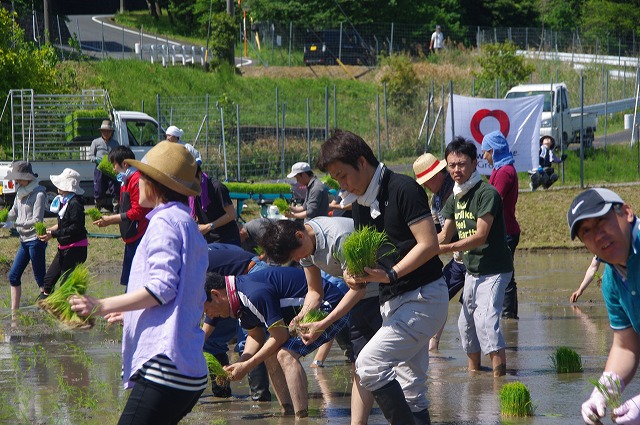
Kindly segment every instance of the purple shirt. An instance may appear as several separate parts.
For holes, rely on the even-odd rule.
[[[143,287],[158,300],[158,305],[148,308],[125,313],[123,333],[123,379],[125,388],[131,388],[134,383],[130,379],[148,360],[159,354],[164,354],[175,364],[178,373],[190,377],[207,376],[207,368],[202,352],[204,333],[200,327],[206,295],[203,289],[208,261],[207,245],[187,207],[181,203],[171,202],[156,207],[146,217],[150,220],[148,228],[141,240],[133,260],[128,288],[129,293]]]

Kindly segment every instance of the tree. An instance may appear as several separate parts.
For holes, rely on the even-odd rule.
[[[586,0],[582,15],[582,27],[585,33],[590,33],[595,36],[600,37],[605,37],[609,35],[616,37],[629,35],[632,31],[636,31],[640,30],[640,9],[637,1],[603,0]]]
[[[55,66],[57,62],[57,56],[53,48],[49,45],[45,45],[39,48],[31,42],[25,42],[24,32],[14,21],[15,15],[13,16],[5,9],[0,6],[0,93],[6,93],[11,89],[31,88],[38,92],[55,92],[57,72]]]
[[[539,6],[540,18],[544,26],[556,31],[572,31],[578,28],[581,19],[582,9],[585,0],[546,0],[541,2]]]
[[[511,87],[527,80],[529,76],[535,69],[532,64],[527,64],[524,57],[516,55],[517,46],[511,42],[507,41],[508,42],[495,44],[484,44],[482,47],[482,52],[479,63],[483,69],[476,75],[478,90],[481,95],[492,97],[495,93],[495,82],[499,79],[503,94]]]

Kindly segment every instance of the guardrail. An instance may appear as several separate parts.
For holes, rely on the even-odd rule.
[[[136,56],[143,60],[149,59],[151,63],[160,62],[165,68],[170,62],[172,66],[178,64],[184,65],[198,63],[204,67],[205,57],[205,48],[200,46],[196,46],[157,44],[145,44],[135,43],[134,51]]]

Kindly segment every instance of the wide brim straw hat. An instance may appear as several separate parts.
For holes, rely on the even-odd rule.
[[[433,155],[429,153],[425,153],[416,159],[413,164],[413,168],[418,184],[422,185],[428,181],[447,166],[445,160],[439,160]]]
[[[109,120],[103,120],[101,125],[99,129],[98,130],[114,131],[114,128],[111,121]]]
[[[194,157],[182,145],[167,141],[163,141],[154,146],[140,161],[127,158],[124,162],[136,168],[143,174],[149,177],[155,181],[181,194],[189,196],[195,196],[199,195],[201,191],[200,180],[196,177],[197,171],[197,165]]]
[[[38,174],[34,173],[32,167],[30,163],[25,161],[15,161],[12,166],[12,170],[7,173],[5,178],[8,180],[29,180],[27,181],[35,180],[38,176]]]
[[[80,174],[76,171],[69,168],[65,168],[60,175],[50,175],[50,180],[56,188],[66,192],[72,192],[78,195],[84,194],[84,190],[80,186]]]

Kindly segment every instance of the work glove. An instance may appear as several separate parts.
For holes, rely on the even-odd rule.
[[[567,156],[567,154],[562,154],[560,160],[561,158],[561,162],[564,162],[566,160]]]
[[[11,222],[9,221],[2,224],[2,228],[9,229],[13,228],[14,226],[14,222]]]
[[[101,161],[97,158],[95,158],[94,161],[96,165],[99,165]]]
[[[640,425],[640,394],[628,400],[612,412],[615,417],[615,424],[636,425]]]
[[[593,425],[600,424],[600,418],[604,417],[606,413],[606,398],[597,386],[592,392],[590,398],[582,404],[582,416],[586,424]],[[598,381],[601,386],[605,388],[608,393],[612,395],[619,395],[624,388],[624,382],[620,376],[614,372],[607,372],[605,371]]]

